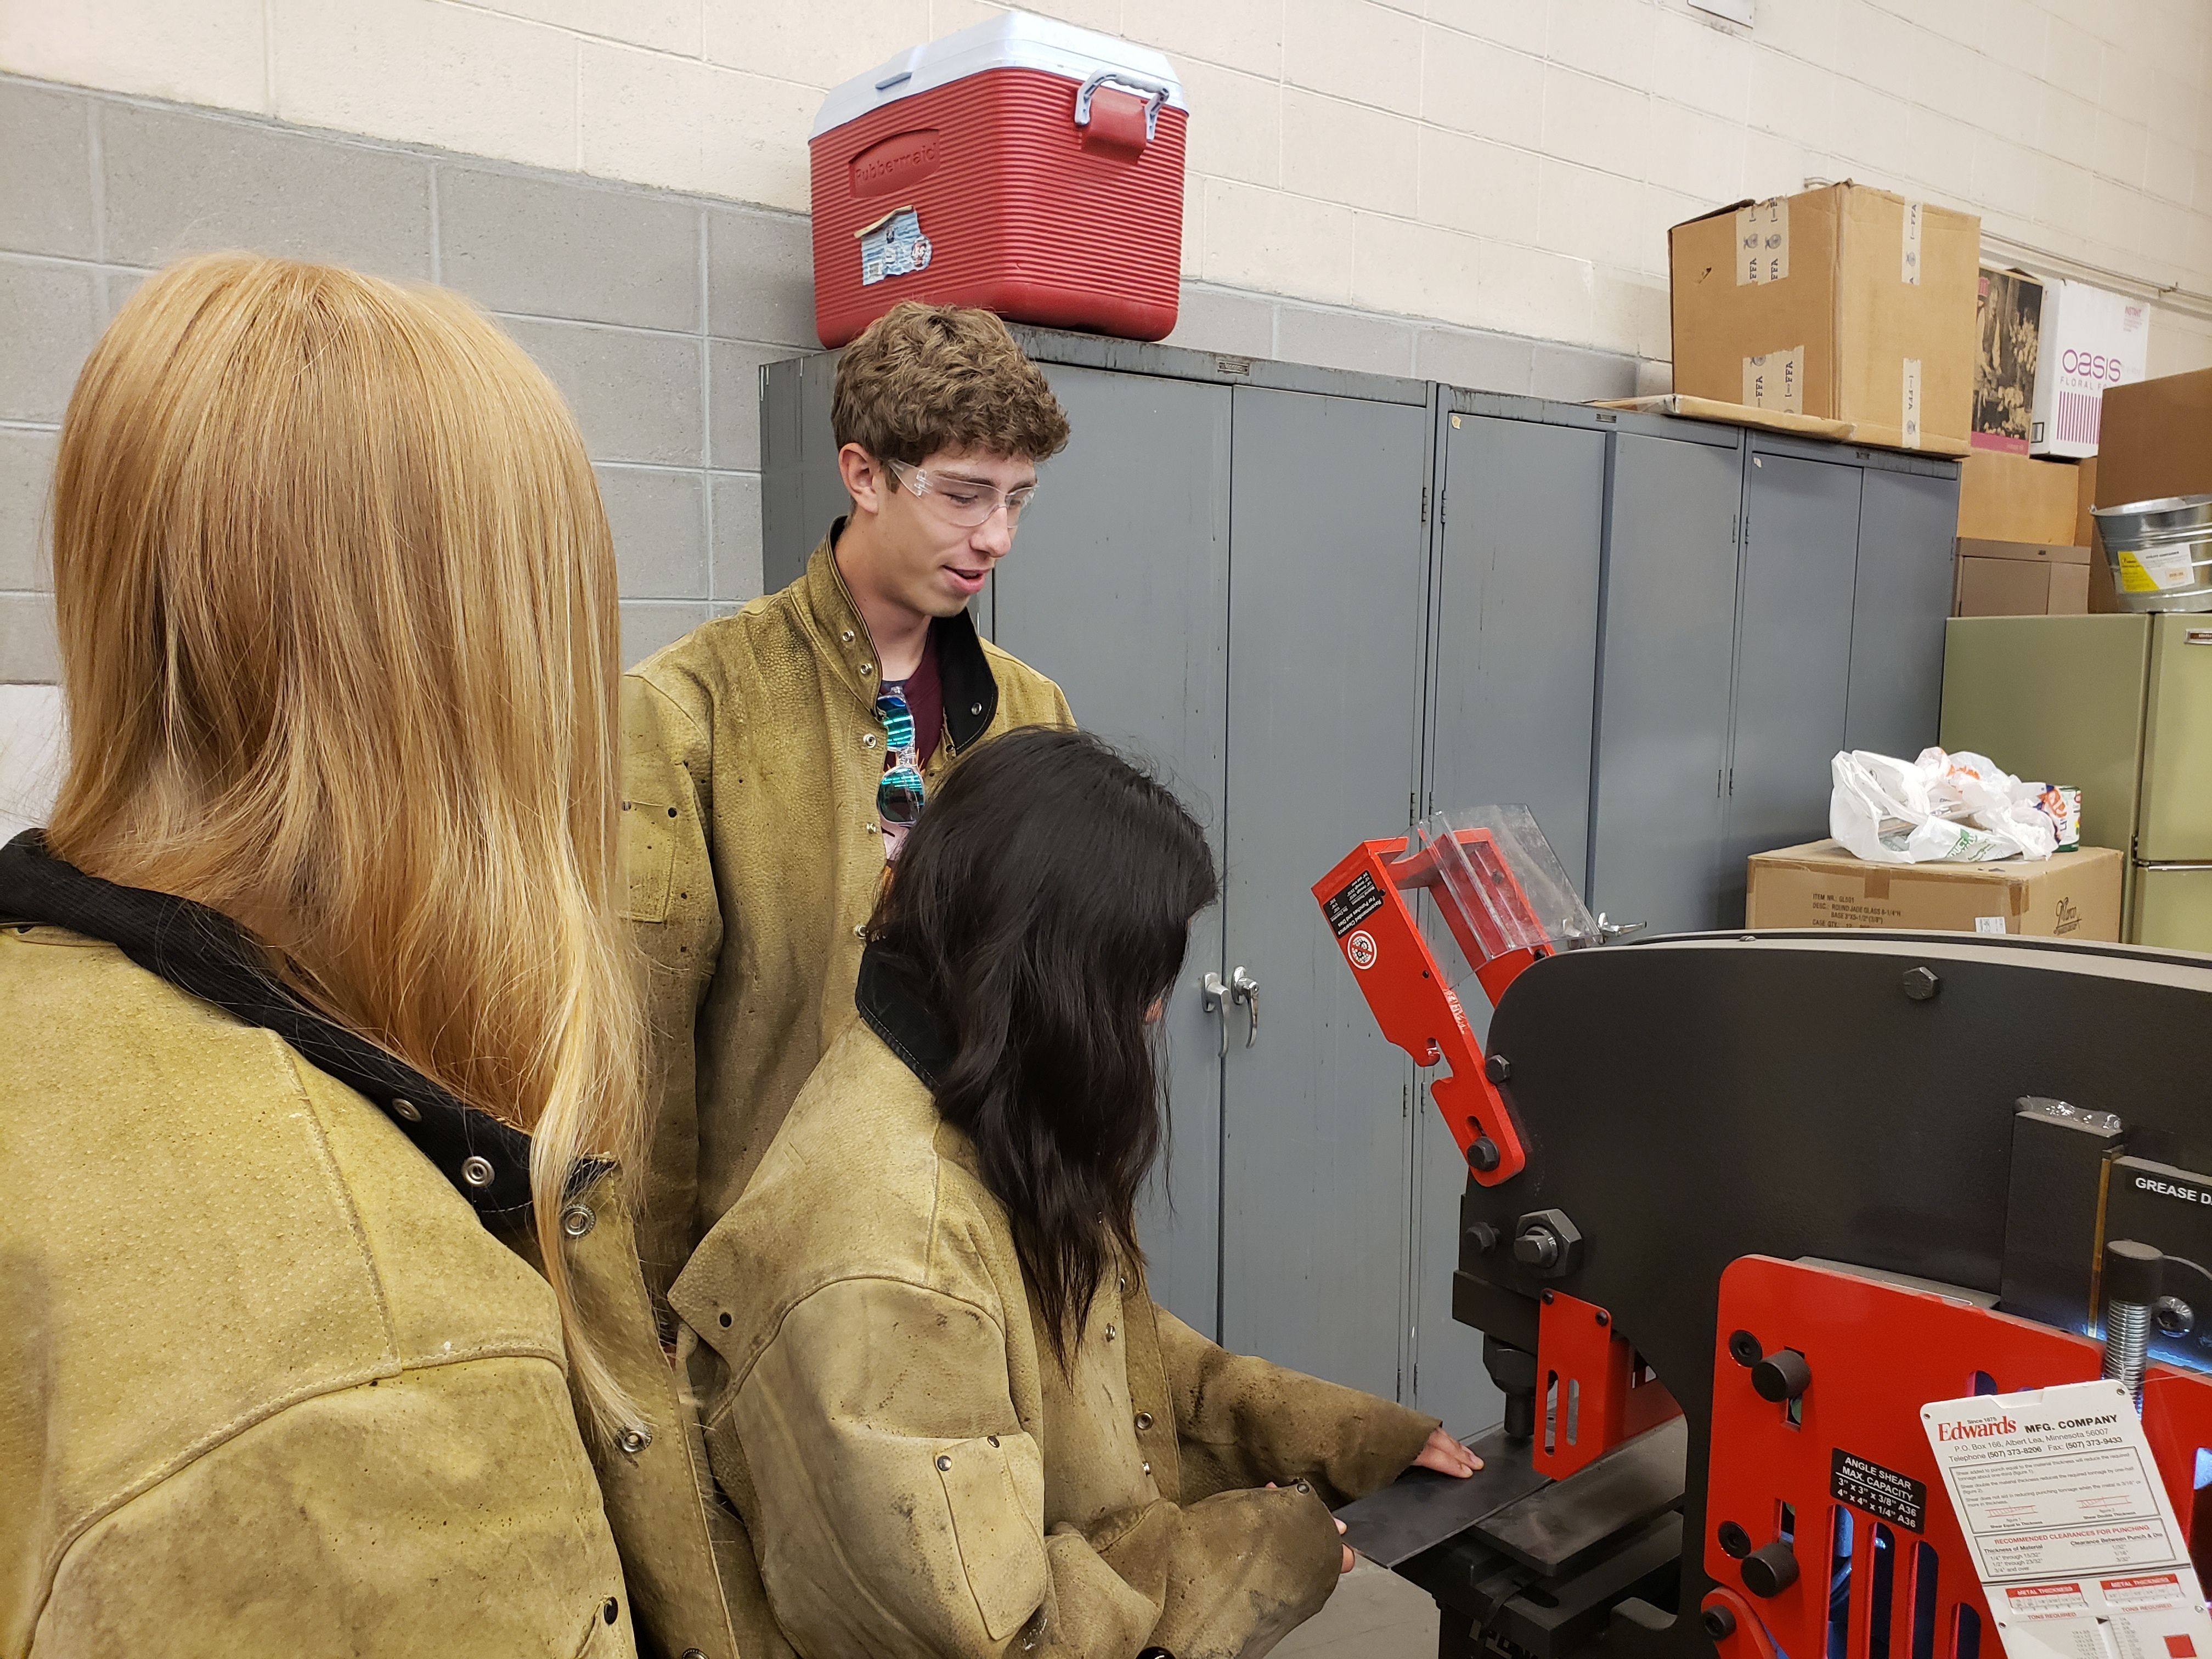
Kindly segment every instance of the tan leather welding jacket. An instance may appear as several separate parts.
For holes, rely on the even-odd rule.
[[[310,1011],[280,988],[233,924],[198,905],[94,879],[45,854],[33,831],[0,851],[0,1656],[535,1654],[765,1659],[787,1651],[769,1618],[741,1526],[712,1494],[696,1419],[657,1340],[633,1250],[618,1170],[582,1170],[565,1212],[571,1270],[639,1413],[619,1441],[586,1449],[566,1379],[567,1357],[550,1291],[529,1261],[528,1139]]]
[[[860,969],[860,1011],[802,1091],[747,1190],[703,1242],[672,1293],[675,1308],[718,1353],[726,1370],[708,1398],[707,1439],[717,1476],[750,1524],[775,1613],[794,1647],[809,1659],[1042,1654],[1126,1658],[1155,1644],[1182,1659],[1251,1659],[1322,1605],[1339,1577],[1340,1543],[1326,1507],[1391,1480],[1419,1451],[1437,1421],[1397,1404],[1226,1352],[1153,1304],[1133,1262],[1106,1279],[1064,1370],[1034,1322],[1006,1213],[980,1178],[973,1144],[937,1115],[931,1080],[951,1058],[951,1042],[872,952]]]
[[[792,586],[695,630],[629,672],[623,688],[627,909],[651,966],[652,1056],[648,1073],[656,1127],[641,1237],[649,1285],[663,1292],[693,1246],[741,1191],[804,1081],[851,1015],[862,927],[874,906],[885,867],[877,799],[886,735],[873,708],[879,681],[877,651],[831,555],[841,520]],[[929,788],[978,743],[1018,726],[1073,724],[1060,688],[979,635],[965,611],[933,626],[945,708],[945,736],[923,775]]]

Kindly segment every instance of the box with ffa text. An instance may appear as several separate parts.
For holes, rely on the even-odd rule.
[[[1850,422],[1856,441],[1954,455],[1966,453],[1972,428],[1979,262],[1979,219],[1849,182],[1760,202],[1743,202],[1673,227],[1670,236],[1674,389],[1679,393]]]
[[[2016,859],[1972,864],[1889,865],[1864,862],[1831,839],[1758,854],[1750,858],[1746,926],[1751,928],[1856,928],[1953,931],[2117,941],[2119,937],[2123,857],[2115,849],[2088,848],[2035,861]]]

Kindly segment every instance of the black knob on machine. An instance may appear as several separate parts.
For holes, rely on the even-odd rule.
[[[1764,1599],[1776,1596],[1796,1582],[1799,1576],[1799,1567],[1790,1544],[1778,1539],[1754,1550],[1742,1559],[1741,1572],[1747,1589]]]
[[[1798,1398],[1807,1390],[1812,1379],[1808,1365],[1802,1354],[1794,1350],[1784,1348],[1762,1357],[1751,1369],[1751,1379],[1757,1393],[1763,1398],[1778,1404]]]
[[[1704,1611],[1703,1623],[1707,1634],[1717,1642],[1724,1639],[1735,1633],[1737,1625],[1735,1616],[1726,1606],[1717,1603]]]

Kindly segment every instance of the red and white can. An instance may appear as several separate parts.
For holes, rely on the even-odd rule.
[[[1158,52],[1029,14],[1012,12],[896,57],[829,93],[810,136],[817,328],[824,346],[840,346],[906,298],[987,307],[1012,320],[1153,341],[1173,331],[1177,312],[1188,104],[1170,63]]]

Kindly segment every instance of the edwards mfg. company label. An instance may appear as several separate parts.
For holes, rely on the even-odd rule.
[[[2008,1659],[2206,1659],[2212,1655],[2212,1626],[2186,1546],[2127,1389],[2117,1382],[2100,1381],[1930,1404],[1920,1414],[1954,1510],[1966,1535]]]

